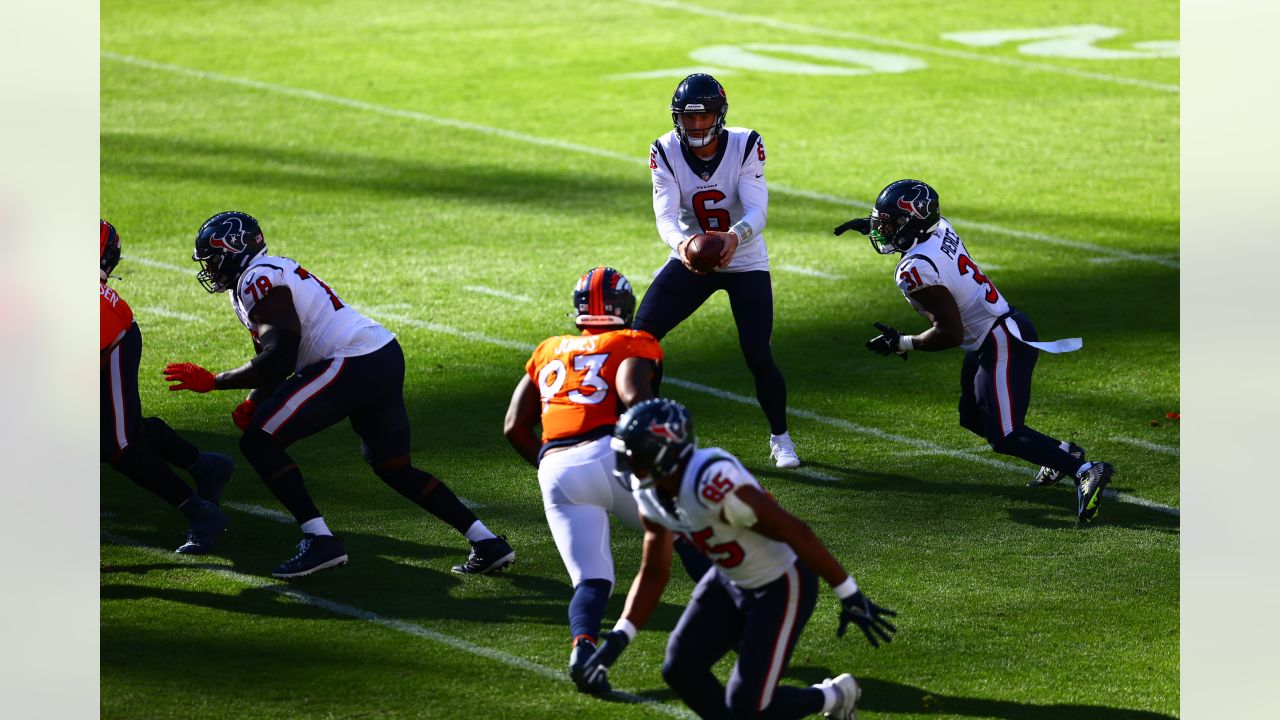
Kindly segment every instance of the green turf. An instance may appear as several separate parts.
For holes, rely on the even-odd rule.
[[[939,39],[942,32],[1097,23],[1127,30],[1101,47],[1177,38],[1176,2],[856,3],[706,1],[702,7],[1024,63],[982,62],[632,3],[470,2],[107,2],[102,7],[102,214],[120,229],[126,252],[114,285],[135,310],[144,333],[143,405],[204,447],[238,454],[229,414],[237,394],[168,394],[158,372],[166,362],[188,360],[221,370],[245,361],[251,347],[223,296],[208,296],[196,283],[189,249],[199,222],[220,209],[243,209],[261,220],[272,252],[291,256],[398,334],[410,364],[406,387],[417,462],[443,478],[516,546],[520,562],[502,577],[458,579],[447,570],[466,553],[459,537],[383,486],[364,466],[346,426],[299,443],[293,451],[327,520],[347,541],[351,566],[291,584],[308,595],[470,642],[475,652],[310,604],[161,552],[180,543],[181,517],[113,472],[103,469],[102,708],[103,717],[654,717],[679,704],[658,675],[665,639],[691,586],[676,576],[653,625],[617,665],[614,685],[666,706],[593,701],[524,662],[559,672],[567,659],[567,579],[544,522],[535,476],[501,437],[501,418],[530,346],[567,328],[568,293],[580,273],[603,262],[623,270],[641,294],[666,253],[654,232],[645,147],[670,127],[666,105],[676,78],[612,79],[615,74],[697,66],[688,54],[702,45],[763,43],[862,48],[920,57],[929,67],[912,73],[837,77],[741,71],[725,76],[732,124],[759,129],[768,147],[772,197],[766,234],[775,268],[775,355],[788,380],[793,434],[807,466],[835,481],[773,470],[767,462],[766,425],[755,406],[680,385],[681,380],[752,396],[725,298],[717,297],[666,339],[668,394],[691,406],[702,442],[736,452],[786,507],[809,522],[875,599],[900,611],[899,640],[881,650],[834,637],[836,601],[825,592],[784,682],[803,684],[849,670],[865,684],[861,717],[1124,718],[1178,715],[1178,517],[1109,499],[1095,528],[1075,530],[1069,488],[1025,489],[1032,467],[1015,472],[857,431],[866,427],[1003,462],[955,423],[959,352],[886,361],[861,349],[876,319],[918,332],[924,328],[892,285],[892,260],[829,232],[893,179],[918,176],[939,188],[944,210],[999,290],[1034,319],[1043,337],[1084,336],[1082,353],[1040,357],[1029,424],[1116,463],[1115,490],[1168,507],[1179,505],[1179,458],[1116,440],[1120,437],[1177,448],[1178,373],[1178,93],[1027,68],[1028,63],[1177,85],[1176,59],[1097,61],[1025,57],[1012,45],[976,49]],[[211,562],[259,580],[292,552],[295,527],[231,509],[232,527]],[[280,509],[251,469],[241,463],[227,500]],[[622,530],[613,543],[620,578],[635,573],[640,538]],[[466,289],[477,285],[531,298],[513,302]],[[517,133],[505,137],[449,121]],[[783,269],[817,269],[838,281]],[[475,647],[508,653],[514,666]]]

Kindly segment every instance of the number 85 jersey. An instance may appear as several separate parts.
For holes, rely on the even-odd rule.
[[[263,253],[254,258],[235,284],[230,301],[237,316],[254,337],[258,338],[258,326],[250,317],[253,307],[275,288],[283,286],[289,289],[300,326],[301,338],[295,371],[329,358],[362,356],[381,348],[394,339],[395,335],[375,321],[348,306],[319,278],[311,274],[290,258],[267,255]]]
[[[623,360],[634,357],[661,363],[662,351],[656,338],[647,332],[629,329],[620,329],[601,333],[554,336],[543,341],[535,350],[525,366],[527,374],[539,389],[542,401],[541,421],[543,443],[577,437],[602,428],[612,429],[623,409],[616,388],[616,377]]]

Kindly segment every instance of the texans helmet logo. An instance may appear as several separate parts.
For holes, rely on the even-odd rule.
[[[240,254],[245,248],[245,231],[242,221],[238,218],[233,216],[224,220],[222,226],[226,231],[220,236],[213,237],[210,241],[210,247],[219,248],[233,254]]]
[[[928,189],[922,185],[915,185],[896,201],[897,206],[913,217],[923,220],[928,215],[929,197]]]
[[[650,434],[674,442],[681,442],[685,440],[685,434],[683,424],[669,422],[659,423],[655,420],[650,423],[648,430]]]

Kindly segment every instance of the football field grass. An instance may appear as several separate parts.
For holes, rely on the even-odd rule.
[[[142,406],[206,449],[230,453],[240,462],[223,502],[232,525],[212,555],[193,562],[173,554],[185,527],[180,515],[103,465],[101,484],[101,712],[111,718],[629,718],[690,716],[659,676],[665,642],[692,587],[678,568],[657,615],[612,672],[616,703],[580,696],[567,681],[569,580],[544,522],[535,472],[510,449],[500,430],[507,402],[534,344],[571,329],[568,297],[579,275],[598,264],[619,268],[642,295],[667,254],[653,227],[647,144],[670,128],[670,93],[684,73],[709,68],[728,88],[728,124],[758,129],[767,146],[771,199],[767,230],[775,293],[774,354],[787,379],[792,434],[805,464],[800,471],[775,471],[726,298],[719,294],[665,339],[665,393],[691,408],[701,443],[735,452],[781,503],[810,524],[874,600],[899,611],[897,640],[876,651],[857,638],[835,639],[837,600],[825,589],[783,682],[803,685],[849,671],[864,685],[860,718],[1165,718],[1179,715],[1179,422],[1179,305],[1178,116],[1177,2],[847,3],[629,0],[591,4],[545,2],[102,2],[101,213],[120,230],[125,254],[112,284],[132,306],[144,334]],[[459,535],[385,487],[365,466],[346,423],[291,447],[316,502],[352,556],[348,567],[285,584],[269,572],[292,554],[299,532],[239,453],[230,414],[241,393],[168,393],[159,369],[186,360],[220,371],[242,364],[253,352],[225,297],[206,294],[189,259],[196,229],[207,216],[230,208],[259,218],[271,253],[295,258],[354,306],[396,332],[406,352],[415,463],[442,478],[518,550],[517,564],[496,577],[462,578],[448,571],[467,551]],[[1040,356],[1028,424],[1118,468],[1095,525],[1077,530],[1072,487],[1025,488],[1035,468],[991,451],[955,418],[961,352],[913,353],[907,363],[866,352],[873,320],[918,333],[926,327],[893,286],[893,259],[875,254],[861,235],[833,237],[831,228],[860,213],[886,183],[907,176],[929,181],[978,264],[1047,339],[1083,336],[1082,352]],[[612,541],[619,579],[606,622],[615,620],[639,560],[640,536],[620,527]]]

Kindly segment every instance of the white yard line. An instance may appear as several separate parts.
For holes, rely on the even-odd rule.
[[[139,315],[144,319],[148,316],[157,316],[181,320],[188,322],[197,322],[202,318],[185,313],[174,311],[164,307],[154,306],[139,307]]]
[[[525,303],[531,303],[534,299],[524,295],[511,293],[504,291],[484,286],[470,285],[466,285],[462,289],[475,293],[482,294],[516,302]]]
[[[283,524],[295,524],[294,518],[290,515],[282,511],[268,508],[258,505],[234,501],[223,501],[220,505],[224,508],[228,508],[277,522]]]
[[[1117,436],[1112,438],[1112,440],[1157,452],[1176,456],[1180,456],[1180,452],[1179,448],[1152,443],[1144,440],[1134,438],[1122,437]]]
[[[815,479],[826,482],[839,482],[840,478],[835,476],[805,467],[801,467],[796,469],[789,471],[799,475]]]
[[[193,266],[185,268],[169,263],[158,261],[143,257],[130,255],[122,257],[122,262],[135,263],[146,266],[192,274],[193,277],[196,273]]]
[[[149,556],[185,564],[243,585],[263,589],[298,602],[320,608],[335,614],[369,622],[390,629],[438,643],[558,682],[570,682],[565,671],[547,667],[510,653],[473,643],[457,637],[397,618],[384,616],[349,605],[293,589],[285,582],[241,573],[209,561],[179,554],[160,548],[145,545],[129,537],[101,532],[103,542],[127,547]],[[693,714],[683,708],[631,694],[615,691],[614,696],[628,702],[640,704],[666,715],[678,718],[694,718]]]
[[[434,125],[499,137],[529,144],[626,162],[632,164],[647,163],[647,157],[621,153],[515,131],[400,109],[320,92],[201,70],[103,51],[102,58],[159,71],[241,86]],[[972,222],[948,216],[953,225],[966,225],[983,231],[1031,241],[1085,250],[1089,252],[1177,269],[1179,262],[1157,255],[1143,254],[1026,231],[1007,228],[986,223]],[[771,183],[770,190],[774,193],[869,210],[871,203]],[[147,263],[179,270],[176,266],[151,262]]]
[[[806,276],[835,281],[844,280],[843,276],[827,273],[819,270],[788,264],[778,264],[773,266],[774,269],[785,271]]]
[[[825,27],[789,22],[768,17],[729,12],[670,0],[629,0],[635,3],[742,23],[751,24],[810,35],[857,41],[861,44],[888,47],[926,54],[1014,67],[1032,71],[1052,73],[1179,94],[1179,86],[1139,79],[1080,70],[1072,67],[1033,62],[998,55],[959,50],[936,45],[927,45],[890,39],[882,36],[845,31]]]

